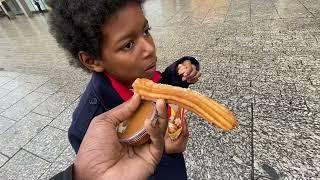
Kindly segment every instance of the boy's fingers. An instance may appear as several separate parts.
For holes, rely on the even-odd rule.
[[[184,76],[188,76],[192,71],[192,67],[190,66],[186,66],[186,70],[184,74]]]
[[[192,69],[192,71],[188,76],[187,78],[190,79],[194,79],[194,78],[198,71],[196,69]]]
[[[184,74],[186,70],[186,68],[183,64],[182,67],[178,68],[178,75]]]
[[[199,78],[201,77],[201,72],[200,74],[199,70],[194,78],[198,79]]]
[[[195,65],[192,64],[192,69],[197,72],[198,72],[198,71]]]
[[[192,65],[190,60],[187,60],[183,62],[183,66],[184,64],[186,68],[187,68],[185,73],[182,75],[187,76],[191,73],[192,69]]]
[[[189,83],[196,83],[199,79],[201,77],[201,73],[199,72],[197,72],[197,73],[193,78],[188,80]]]

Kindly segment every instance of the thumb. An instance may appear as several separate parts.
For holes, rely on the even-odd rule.
[[[126,120],[131,116],[132,116],[139,106],[140,104],[140,97],[138,94],[134,94],[134,96],[132,96],[132,98],[120,105],[102,114],[95,118],[102,120],[107,121],[113,125],[115,127],[116,127],[122,122]]]

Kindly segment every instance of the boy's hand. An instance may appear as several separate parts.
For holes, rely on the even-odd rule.
[[[182,119],[181,123],[182,127],[182,131],[178,138],[176,140],[172,141],[167,132],[164,138],[165,140],[165,151],[167,154],[180,153],[185,151],[186,149],[187,144],[189,136],[189,133],[187,123],[185,119]]]
[[[182,75],[182,81],[187,81],[189,83],[196,83],[201,75],[201,74],[198,70],[197,72],[196,66],[192,64],[190,60],[185,60],[184,62],[178,65],[177,70],[178,74],[181,75]]]

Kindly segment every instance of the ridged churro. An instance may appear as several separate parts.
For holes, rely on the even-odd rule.
[[[186,109],[195,113],[211,124],[213,124],[222,129],[228,131],[234,128],[238,123],[234,114],[229,110],[221,104],[208,97],[204,96],[197,92],[192,90],[163,84],[157,84],[150,80],[146,79],[137,79],[133,84],[134,91],[139,94],[140,94],[142,99],[147,100],[155,101],[157,99],[165,99],[167,103],[171,104],[175,104]]]

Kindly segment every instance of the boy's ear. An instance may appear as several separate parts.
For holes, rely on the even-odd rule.
[[[91,56],[86,52],[84,51],[80,51],[79,54],[79,59],[82,64],[91,71],[99,72],[103,72],[104,71],[104,67],[102,65],[102,61],[97,60]]]

